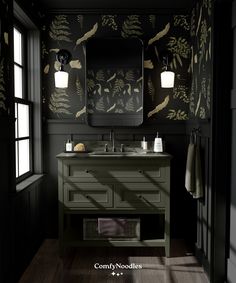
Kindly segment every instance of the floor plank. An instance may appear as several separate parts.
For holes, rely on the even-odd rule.
[[[53,239],[46,239],[42,245],[18,283],[104,283],[157,283],[208,283],[207,278],[201,266],[197,263],[196,259],[185,245],[183,241],[172,241],[172,254],[171,258],[164,257],[164,249],[160,248],[113,248],[109,247],[99,248],[81,248],[68,250],[64,257],[60,258],[58,254],[58,241]],[[115,274],[112,275],[113,270],[109,269],[110,263],[115,265],[116,263],[124,265],[122,269],[118,268],[114,270]],[[93,268],[96,262],[104,268],[97,269]],[[142,266],[142,269],[135,269],[138,265]],[[134,269],[128,269],[131,264]]]

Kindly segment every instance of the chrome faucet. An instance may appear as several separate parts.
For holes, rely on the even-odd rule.
[[[115,152],[115,135],[114,130],[111,130],[110,133],[110,140],[112,143],[112,152]]]

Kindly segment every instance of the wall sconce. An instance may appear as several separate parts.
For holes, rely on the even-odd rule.
[[[169,63],[172,61],[173,57],[172,53],[167,51],[163,51],[160,56],[162,60],[163,64],[163,69],[164,71],[160,73],[161,79],[161,87],[164,88],[173,88],[174,86],[175,74],[174,72],[169,70],[168,67]]]
[[[55,80],[55,87],[60,88],[67,88],[68,86],[68,80],[69,76],[68,72],[64,71],[64,65],[68,64],[69,63],[71,59],[71,55],[69,51],[62,49],[56,53],[56,58],[58,62],[60,62],[61,65],[59,71],[55,72],[54,76]]]

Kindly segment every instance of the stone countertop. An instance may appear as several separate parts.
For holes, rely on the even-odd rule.
[[[159,153],[141,151],[141,150],[137,152],[114,152],[116,153],[110,152],[95,151],[87,152],[63,152],[57,155],[56,157],[60,159],[75,158],[104,158],[108,159],[113,158],[140,158],[169,158],[173,157],[169,154],[165,152]]]

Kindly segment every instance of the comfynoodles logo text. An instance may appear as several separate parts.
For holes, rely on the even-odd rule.
[[[131,264],[114,263],[105,264],[95,263],[94,266],[95,269],[98,270],[113,270],[117,269],[128,270],[133,270],[142,269],[142,265],[140,264],[131,263]]]

